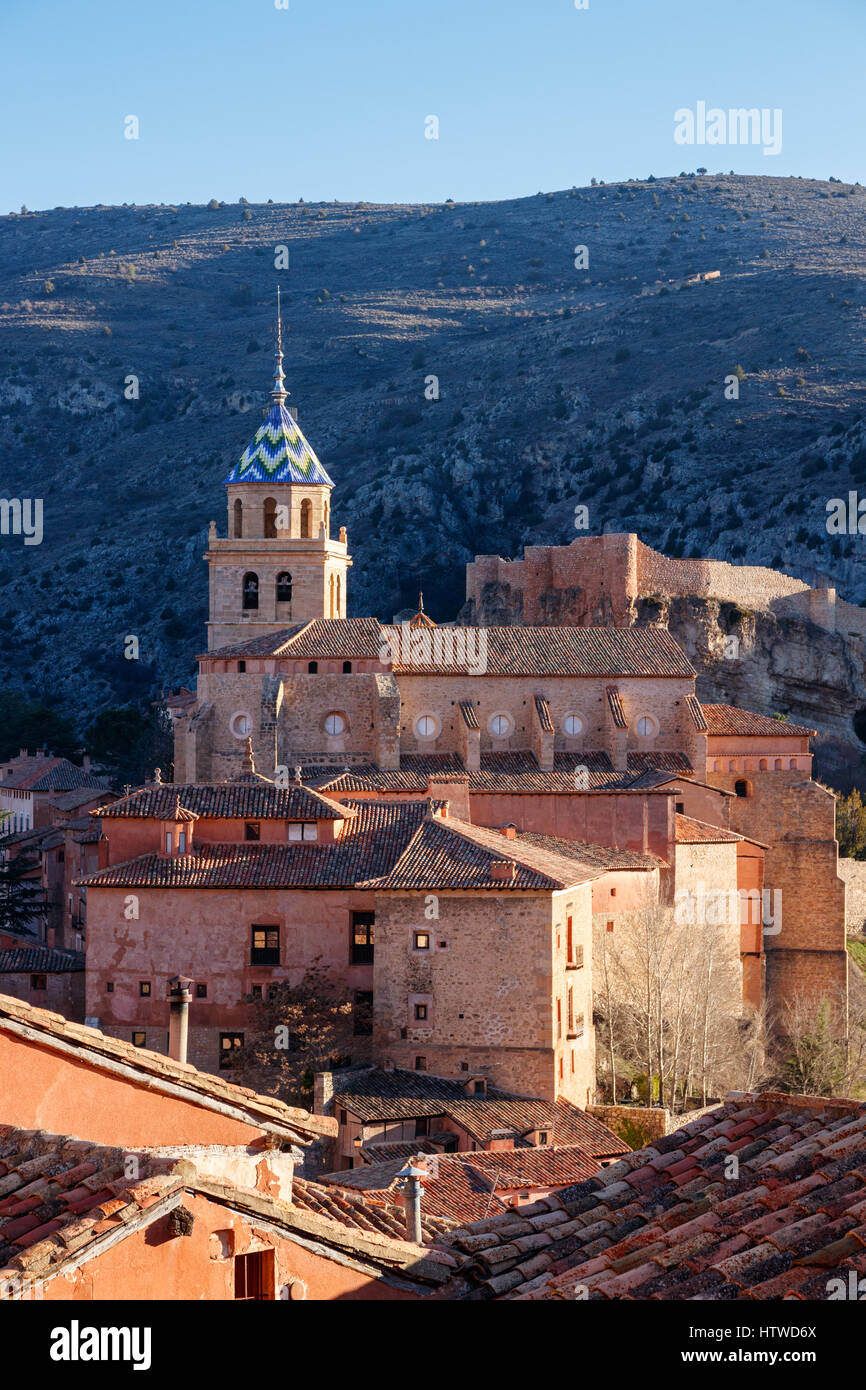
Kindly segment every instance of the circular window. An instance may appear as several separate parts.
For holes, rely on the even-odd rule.
[[[238,712],[232,718],[230,722],[230,728],[233,735],[237,738],[246,738],[250,736],[252,732],[253,722],[251,716],[244,712]]]
[[[575,714],[566,714],[564,721],[564,731],[567,736],[576,736],[582,733],[584,725],[581,717]]]
[[[639,737],[650,737],[654,736],[657,730],[657,725],[655,719],[650,716],[642,715],[637,718],[636,725],[636,732]]]
[[[416,736],[420,738],[435,738],[438,734],[440,730],[440,723],[436,715],[425,713],[418,716],[415,721],[414,726]]]
[[[513,726],[513,722],[511,718],[508,714],[499,712],[492,715],[488,722],[488,728],[491,734],[495,738],[505,738],[511,733]]]
[[[331,713],[326,716],[324,723],[325,733],[331,736],[337,736],[344,733],[346,726],[345,720],[342,715],[335,713]]]

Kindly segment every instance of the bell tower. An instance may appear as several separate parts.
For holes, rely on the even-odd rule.
[[[346,617],[346,575],[350,564],[345,527],[340,529],[338,541],[330,538],[331,480],[287,406],[282,347],[280,303],[278,287],[274,385],[270,405],[252,441],[226,479],[228,519],[227,537],[219,538],[215,522],[211,522],[208,549],[210,604],[208,627],[208,650],[244,642],[310,619]]]

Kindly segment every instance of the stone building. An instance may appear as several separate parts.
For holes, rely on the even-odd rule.
[[[349,987],[373,996],[372,1058],[457,1076],[464,1064],[505,1086],[548,1096],[553,1085],[586,1104],[592,1045],[588,983],[577,1000],[565,975],[564,921],[570,917],[591,969],[592,935],[622,912],[706,889],[733,896],[734,907],[720,925],[745,1003],[781,1005],[794,994],[833,998],[843,1013],[847,987],[844,894],[837,872],[831,796],[811,780],[810,728],[697,699],[695,669],[667,630],[634,624],[635,602],[663,560],[632,536],[586,537],[586,545],[529,552],[519,576],[486,556],[469,567],[470,624],[439,627],[427,617],[400,626],[345,614],[346,546],[329,542],[331,482],[286,411],[279,349],[274,406],[228,481],[230,538],[210,546],[211,625],[194,695],[176,701],[174,779],[181,806],[196,810],[195,787],[222,788],[238,779],[247,742],[275,797],[300,777],[301,787],[344,807],[346,844],[366,817],[389,816],[402,846],[387,863],[338,882],[291,883],[304,897],[288,908],[276,900],[289,881],[241,880],[316,941],[348,941],[350,911],[376,913],[375,977]],[[91,904],[119,873],[118,888],[134,888],[111,812],[110,864],[87,884]],[[497,892],[495,884],[529,872],[532,852],[545,857],[545,888],[538,900]],[[432,893],[451,925],[430,930],[433,951],[420,957],[405,948]],[[583,1016],[588,1045],[572,1064],[570,1049],[551,1048],[551,1027],[566,1027],[570,998],[572,1016]],[[530,982],[531,1018],[516,1021],[500,1003],[518,979]],[[228,913],[224,938],[236,955],[232,980],[244,978],[244,928]],[[183,890],[200,887],[212,809],[195,826],[203,847]],[[484,895],[462,876],[482,850],[490,869]],[[306,597],[281,609],[275,596],[284,572]],[[171,895],[179,881],[154,867],[145,886]],[[522,597],[496,607],[496,586],[519,580]],[[268,836],[286,839],[286,813],[267,811]],[[112,1027],[135,1022],[105,1014],[116,1006],[94,996],[93,1009]],[[683,570],[678,583],[710,587],[715,575]],[[794,580],[777,594],[780,602],[806,601]],[[161,910],[166,924],[182,909],[167,898]],[[256,606],[245,607],[249,574],[255,580]],[[165,959],[165,975],[193,967]],[[780,910],[764,923],[767,902]]]

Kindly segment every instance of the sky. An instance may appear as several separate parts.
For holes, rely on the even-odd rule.
[[[113,203],[292,201],[430,202],[507,199],[589,183],[695,170],[866,180],[866,84],[863,79],[866,0],[517,0],[75,0],[0,0],[0,43],[5,77],[0,92],[0,212]],[[696,109],[700,101],[708,108],[781,111],[781,151],[766,155],[761,144],[677,145],[675,112]]]

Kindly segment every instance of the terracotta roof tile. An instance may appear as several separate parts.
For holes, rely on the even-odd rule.
[[[159,783],[140,788],[113,803],[88,813],[99,820],[121,818],[173,820],[179,804],[185,819],[205,818],[228,819],[333,820],[347,818],[347,808],[298,783],[280,787],[270,782],[257,780],[253,782],[236,781],[211,784],[181,784]]]
[[[12,948],[0,951],[0,974],[13,973],[60,973],[79,972],[85,970],[85,957],[83,952],[65,951],[43,946]]]
[[[706,720],[709,737],[724,736],[814,737],[817,733],[816,729],[791,723],[786,719],[778,719],[726,704],[702,703],[701,707]]]
[[[708,824],[676,812],[676,840],[677,844],[722,843],[735,843],[743,840],[742,836],[726,829]]]

